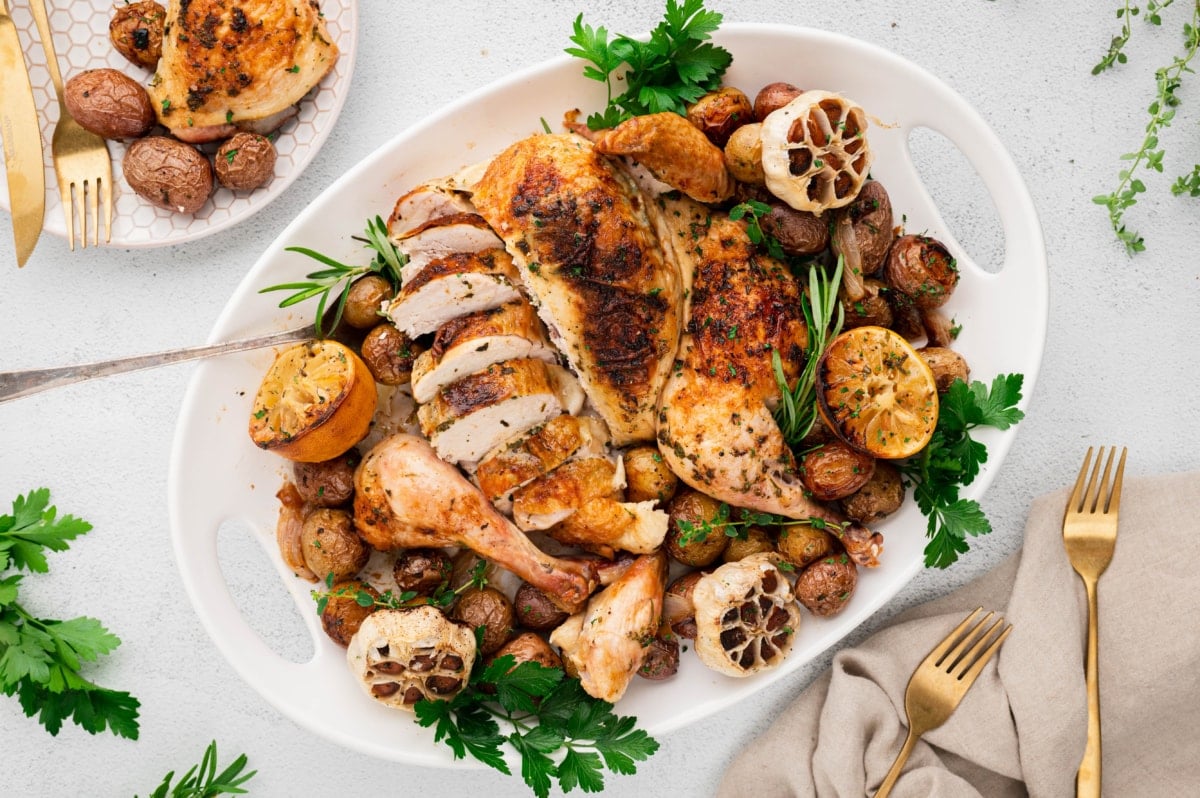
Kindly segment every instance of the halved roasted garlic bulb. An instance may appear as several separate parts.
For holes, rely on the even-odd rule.
[[[791,585],[783,572],[775,565],[776,555],[763,552],[726,564],[699,579],[692,593],[697,631],[695,645],[698,656],[708,667],[730,676],[743,677],[780,665],[792,647],[801,618]]]
[[[411,710],[418,700],[451,699],[467,685],[476,655],[475,635],[467,625],[450,620],[436,607],[425,605],[412,608],[379,610],[365,619],[348,646],[347,656],[351,669],[370,696],[391,707]]]
[[[867,117],[861,106],[842,96],[828,91],[814,90],[803,93],[765,118],[761,129],[762,163],[767,188],[777,197],[795,209],[819,214],[826,210],[845,206],[853,200],[866,180],[873,157],[866,137]]]

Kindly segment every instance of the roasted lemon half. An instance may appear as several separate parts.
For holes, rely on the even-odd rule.
[[[846,331],[832,340],[818,362],[816,383],[819,411],[825,421],[846,443],[877,458],[898,459],[914,455],[929,443],[937,423],[939,406],[934,375],[926,363],[903,337],[887,328],[865,326]]]
[[[343,454],[366,436],[376,406],[377,396],[375,383],[367,366],[351,349],[337,342],[325,340],[308,342],[291,347],[280,353],[264,377],[253,402],[249,428],[250,435],[257,446],[294,461],[321,462]]]

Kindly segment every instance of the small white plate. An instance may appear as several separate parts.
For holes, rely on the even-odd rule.
[[[274,178],[267,186],[248,192],[217,187],[207,203],[196,214],[182,214],[155,207],[135,194],[122,178],[123,142],[107,142],[112,159],[114,203],[110,247],[147,248],[178,244],[210,235],[247,219],[284,191],[316,155],[337,119],[350,86],[357,34],[357,0],[320,0],[330,35],[341,52],[332,70],[301,102],[299,116],[285,123],[275,141],[277,156]],[[45,0],[63,81],[86,69],[111,67],[142,83],[148,81],[153,73],[129,63],[114,47],[109,38],[109,23],[114,9],[111,0]],[[42,125],[47,195],[43,230],[66,238],[66,221],[51,158],[51,139],[60,111],[34,21],[25,3],[15,3],[12,15],[29,64],[31,82]],[[0,180],[0,208],[10,209],[7,182]]]
[[[753,94],[765,83],[780,80],[842,92],[888,126],[873,125],[868,132],[876,157],[873,173],[889,190],[897,215],[906,214],[908,227],[941,238],[957,256],[963,276],[947,310],[964,328],[956,346],[966,357],[977,380],[1012,372],[1024,373],[1026,406],[1041,362],[1048,312],[1048,277],[1041,229],[1029,194],[1012,159],[979,115],[960,97],[931,74],[881,48],[828,32],[775,25],[729,24],[714,39],[735,55],[725,82]],[[243,678],[283,713],[316,733],[353,749],[383,758],[433,766],[478,767],[475,761],[453,762],[449,749],[404,713],[385,708],[364,695],[347,668],[344,652],[321,632],[307,584],[290,575],[275,547],[276,492],[287,464],[253,446],[246,431],[251,400],[273,355],[260,351],[203,363],[195,373],[184,401],[170,464],[169,505],[174,545],[183,581],[201,620],[219,648]],[[503,80],[466,97],[398,136],[331,186],[289,226],[246,276],[220,317],[209,340],[216,342],[307,321],[314,307],[297,308],[300,319],[276,307],[279,295],[257,293],[261,287],[297,279],[314,265],[285,246],[307,246],[349,263],[363,262],[367,254],[350,236],[360,234],[368,216],[388,215],[398,195],[422,181],[492,156],[515,140],[542,130],[542,117],[556,126],[566,108],[598,109],[604,105],[604,86],[581,77],[582,62],[563,57]],[[616,711],[634,715],[652,735],[673,730],[731,706],[816,657],[891,599],[922,566],[926,520],[911,503],[879,527],[886,539],[881,567],[861,571],[858,591],[842,614],[825,620],[806,614],[790,657],[779,669],[741,680],[718,675],[686,652],[676,677],[657,684],[636,678]],[[978,171],[998,211],[1007,241],[1003,266],[997,274],[983,271],[954,242],[914,169],[908,146],[909,132],[920,125],[934,128],[958,146]],[[221,575],[215,543],[218,527],[227,520],[240,520],[252,528],[280,574],[280,587],[263,583],[262,590],[289,590],[314,641],[315,657],[300,665],[285,661],[265,645],[241,617]],[[986,469],[964,495],[978,498],[991,482],[1016,433],[984,430],[978,436],[990,449]]]

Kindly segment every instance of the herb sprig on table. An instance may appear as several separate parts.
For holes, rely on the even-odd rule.
[[[174,771],[167,773],[163,780],[153,792],[148,794],[148,798],[214,798],[221,795],[240,795],[249,792],[241,787],[258,772],[242,773],[248,762],[246,755],[242,754],[219,773],[217,771],[217,749],[215,739],[207,747],[200,763],[191,767],[180,779],[178,783],[172,786]]]
[[[45,574],[49,569],[46,553],[68,550],[70,542],[93,528],[89,523],[71,515],[58,516],[56,508],[49,504],[50,491],[43,487],[13,500],[12,515],[0,515],[0,690],[9,697],[16,695],[26,716],[35,716],[51,735],[57,735],[67,718],[92,734],[110,730],[117,736],[138,739],[138,700],[128,693],[103,688],[83,677],[81,667],[114,650],[121,641],[94,618],[80,617],[64,621],[34,617],[17,599],[24,573],[5,574],[11,569]]]
[[[279,284],[260,289],[259,293],[279,291],[293,291],[294,293],[280,302],[279,307],[285,308],[318,296],[315,322],[317,336],[321,337],[336,328],[342,317],[348,297],[348,289],[355,280],[367,274],[378,274],[388,280],[394,290],[399,290],[401,283],[401,267],[407,262],[407,258],[388,237],[387,226],[378,214],[374,219],[368,219],[363,237],[353,237],[376,254],[366,266],[350,266],[306,247],[287,247],[286,251],[297,252],[325,264],[328,268],[306,274],[306,281]],[[336,303],[334,315],[327,331],[324,325],[325,310],[331,298]]]
[[[668,111],[685,115],[687,106],[720,87],[721,79],[732,60],[730,52],[708,41],[723,19],[721,13],[705,10],[703,0],[667,0],[665,18],[652,31],[649,41],[643,42],[619,34],[609,41],[607,28],[584,25],[582,13],[576,19],[570,41],[576,46],[565,49],[567,53],[590,62],[583,73],[586,77],[607,84],[607,105],[604,111],[590,115],[586,125],[593,130],[612,127],[631,117]],[[625,81],[626,90],[614,97],[614,83]],[[629,67],[622,75],[616,74],[623,64]]]
[[[1184,52],[1167,65],[1155,71],[1156,86],[1154,99],[1147,109],[1149,117],[1141,144],[1137,150],[1123,154],[1120,159],[1127,164],[1119,170],[1117,187],[1110,193],[1094,197],[1093,202],[1106,208],[1113,231],[1131,255],[1145,250],[1144,237],[1128,228],[1124,220],[1124,212],[1136,204],[1138,196],[1146,191],[1146,185],[1138,175],[1149,170],[1164,172],[1165,148],[1160,144],[1159,134],[1173,122],[1180,100],[1179,93],[1184,75],[1193,71],[1190,65],[1200,48],[1200,2],[1193,2],[1191,22],[1183,25]],[[1122,21],[1122,31],[1113,39],[1108,52],[1093,68],[1092,73],[1097,74],[1127,60],[1124,48],[1132,33],[1132,18],[1141,11],[1126,0],[1116,14]],[[1171,187],[1172,194],[1179,195],[1200,196],[1200,163],[1189,173],[1177,178]],[[1162,25],[1161,11],[1170,5],[1173,0],[1150,0],[1144,17],[1149,24]]]
[[[587,793],[604,790],[604,769],[621,774],[635,774],[636,762],[645,760],[657,751],[660,744],[636,726],[635,718],[614,715],[611,704],[586,694],[577,680],[565,677],[564,671],[529,661],[516,665],[513,655],[505,655],[473,671],[468,687],[451,700],[421,700],[414,706],[418,724],[435,729],[435,740],[449,745],[458,760],[468,754],[503,773],[511,775],[502,747],[508,743],[521,758],[521,776],[539,798],[549,795],[553,778],[564,793],[578,787]]]
[[[1021,400],[1022,374],[997,375],[990,387],[979,381],[968,384],[959,379],[954,382],[940,401],[939,417],[932,440],[920,454],[898,465],[901,472],[913,487],[913,497],[928,520],[927,535],[930,540],[925,549],[925,567],[947,568],[969,549],[968,538],[991,532],[991,526],[977,501],[959,498],[959,489],[973,483],[987,457],[986,446],[970,437],[971,430],[983,426],[1004,430],[1021,420],[1025,414],[1015,406]]]

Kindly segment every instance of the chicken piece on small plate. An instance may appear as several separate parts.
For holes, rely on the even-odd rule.
[[[228,137],[239,128],[262,129],[264,120],[283,121],[293,108],[333,67],[340,53],[327,31],[318,3],[313,0],[242,0],[235,4],[222,0],[169,0],[161,58],[148,90],[160,122],[181,140],[197,143]]]
[[[560,415],[544,424],[501,444],[480,461],[474,475],[475,480],[488,499],[502,512],[512,512],[513,491],[547,474],[567,461],[606,454],[609,434],[602,420],[593,416]]]
[[[399,294],[389,305],[386,312],[396,326],[411,338],[432,332],[448,322],[461,316],[498,307],[507,303],[520,299],[519,279],[511,259],[503,249],[492,249],[476,253],[456,252],[432,260],[415,277],[405,280]]]
[[[810,499],[796,469],[795,459],[771,413],[781,396],[772,366],[772,352],[779,352],[788,382],[795,380],[808,338],[801,314],[801,288],[786,266],[758,251],[747,235],[746,222],[730,220],[726,214],[704,211],[708,223],[699,231],[689,224],[688,245],[675,247],[672,256],[689,261],[682,268],[693,272],[689,323],[680,348],[677,368],[673,371],[660,398],[658,421],[658,448],[672,471],[689,486],[731,505],[798,519],[817,518],[841,524],[845,519],[837,510]],[[852,523],[838,532],[849,554],[862,564],[873,565],[883,539]],[[701,211],[679,214],[684,223]]]
[[[429,402],[420,406],[417,412],[422,430],[440,456],[452,463],[474,462],[509,438],[564,413],[573,414],[582,407],[584,397],[576,379],[566,369],[535,359],[519,359],[495,364],[446,386]]]
[[[550,634],[550,642],[560,648],[564,661],[578,674],[583,690],[594,697],[614,704],[622,697],[644,660],[647,642],[653,639],[660,624],[667,573],[667,557],[662,551],[640,556],[614,581],[591,598],[583,612],[573,615]]]
[[[680,275],[672,262],[665,260],[645,209],[642,195],[629,176],[613,162],[597,153],[589,141],[574,134],[534,136],[513,144],[492,161],[475,187],[471,202],[503,240],[521,273],[524,288],[547,325],[552,341],[564,353],[600,416],[607,422],[616,446],[653,439],[655,402],[673,362],[680,335],[682,294]]]
[[[466,375],[480,371],[492,364],[507,360],[534,358],[553,364],[558,362],[558,352],[549,344],[543,327],[531,305],[522,297],[502,305],[451,319],[439,327],[431,347],[419,355],[414,363],[411,380],[413,396],[419,403],[429,402],[445,386]]]
[[[578,612],[598,584],[595,568],[585,560],[554,558],[539,549],[506,518],[498,513],[475,486],[471,485],[458,469],[439,458],[427,442],[418,436],[399,433],[380,442],[367,453],[355,473],[354,517],[357,529],[365,541],[378,550],[432,547],[464,546],[517,575],[541,590],[558,606],[569,612]]]

